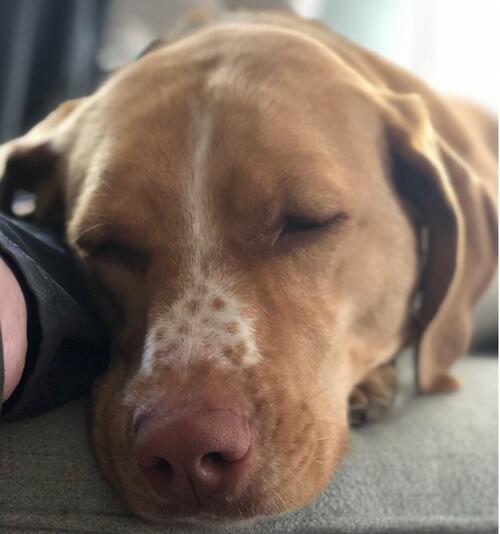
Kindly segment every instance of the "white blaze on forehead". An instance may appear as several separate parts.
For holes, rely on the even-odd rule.
[[[221,265],[211,265],[209,258],[215,257],[219,239],[210,204],[210,187],[212,187],[208,170],[208,164],[212,126],[212,117],[205,111],[197,107],[193,111],[190,146],[193,157],[191,169],[187,171],[183,181],[186,218],[189,230],[185,236],[189,257],[187,276],[183,277],[185,286],[177,300],[156,313],[150,324],[145,341],[142,365],[142,372],[149,375],[158,367],[166,366],[179,370],[185,370],[191,364],[199,360],[213,361],[225,367],[237,367],[256,364],[260,358],[256,345],[252,319],[233,289],[231,277]]]
[[[212,119],[208,112],[196,106],[193,109],[193,121],[191,127],[191,136],[190,143],[193,153],[193,163],[191,172],[187,172],[183,183],[187,205],[187,213],[191,228],[190,247],[194,270],[200,266],[201,262],[208,252],[216,246],[217,239],[213,217],[210,210],[208,194],[210,185],[209,180],[208,166],[210,142],[212,129]]]

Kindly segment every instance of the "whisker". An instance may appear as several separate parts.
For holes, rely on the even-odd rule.
[[[95,230],[104,226],[108,226],[111,224],[108,222],[101,222],[90,226],[81,231],[81,232],[74,237],[74,240],[77,241],[81,239],[84,235],[91,231]]]
[[[309,402],[315,399],[328,391],[330,391],[332,386],[329,383],[328,385],[320,389],[320,390],[313,394],[304,401]]]
[[[328,436],[322,436],[324,437],[320,437],[315,440],[315,443],[326,442],[324,441],[329,441],[332,439]]]
[[[241,518],[239,519],[244,519],[244,514],[241,506],[237,503],[236,505],[238,516]]]
[[[282,505],[282,507],[281,511],[286,511],[287,507],[285,502],[278,491],[274,488],[271,487],[271,490],[276,497]],[[280,510],[279,508],[278,508],[277,509],[278,514]]]

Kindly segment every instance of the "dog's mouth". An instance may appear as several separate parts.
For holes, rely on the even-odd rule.
[[[224,526],[235,528],[260,520],[281,515],[306,505],[321,493],[330,478],[336,462],[327,461],[319,468],[315,461],[316,449],[304,447],[299,453],[282,454],[279,459],[271,455],[275,445],[269,445],[270,456],[264,442],[260,440],[255,444],[257,451],[254,458],[251,451],[238,458],[244,448],[235,456],[234,465],[226,460],[214,458],[212,468],[217,469],[215,482],[203,479],[205,474],[192,475],[177,464],[174,468],[166,465],[166,460],[147,460],[148,448],[163,442],[154,433],[154,428],[153,433],[146,436],[146,453],[137,460],[137,451],[132,448],[123,449],[121,458],[129,458],[127,463],[111,452],[113,459],[102,455],[109,451],[97,451],[105,472],[110,480],[134,512],[146,520],[158,523],[177,522],[217,528]],[[191,443],[180,445],[180,449],[187,454],[172,457],[171,463],[182,462],[201,440],[194,435]],[[172,433],[180,435],[180,429],[174,429]],[[310,456],[314,456],[311,463],[306,461]],[[195,482],[192,476],[198,476]]]
[[[183,410],[180,415],[145,418],[136,426],[137,430],[133,443],[132,453],[148,500],[154,500],[161,517],[183,521],[219,525],[223,522],[230,522],[233,526],[242,521],[247,522],[263,516],[285,512],[284,500],[278,501],[271,496],[278,495],[278,491],[270,490],[267,495],[263,492],[257,493],[262,485],[259,481],[261,469],[255,449],[259,448],[253,420],[248,418],[234,407],[219,409],[210,408],[199,411]]]
[[[216,528],[225,527],[241,527],[269,517],[273,517],[289,512],[289,510],[262,493],[259,497],[255,496],[251,498],[244,497],[228,502],[209,500],[202,500],[195,504],[184,507],[176,505],[172,505],[157,497],[155,499],[156,506],[154,511],[145,511],[150,507],[151,502],[141,504],[136,503],[134,507],[135,512],[147,520],[159,523],[171,523],[171,522]]]
[[[143,465],[137,463],[136,482],[138,491],[135,498],[128,494],[127,501],[135,513],[147,520],[158,523],[177,522],[207,527],[220,528],[224,527],[237,528],[266,518],[279,516],[306,505],[321,493],[331,476],[336,462],[326,462],[319,472],[316,465],[308,466],[304,460],[309,456],[302,450],[300,454],[302,461],[296,461],[297,457],[293,458],[293,463],[287,466],[285,455],[273,465],[273,460],[262,453],[262,443],[258,443],[261,457],[255,462],[250,450],[249,458],[244,458],[243,465],[236,465],[237,474],[232,473],[233,465],[225,465],[224,459],[214,460],[218,467],[222,466],[232,476],[237,477],[219,487],[215,486],[202,487],[203,481],[198,478],[195,483],[189,474],[184,478],[187,485],[183,486],[182,473],[176,483],[170,466],[166,468],[165,461]],[[122,491],[130,492],[130,480],[122,479]],[[147,469],[153,469],[153,476],[148,476]],[[191,444],[182,446],[187,450],[191,449]],[[305,470],[298,468],[299,464],[306,465]],[[241,462],[239,457],[234,463]],[[193,442],[197,441],[195,436]]]
[[[282,514],[306,505],[319,495],[328,482],[344,449],[342,438],[343,427],[333,424],[331,418],[317,418],[317,406],[304,400],[293,388],[273,387],[265,379],[245,381],[213,372],[209,381],[201,372],[187,384],[181,384],[165,375],[157,380],[159,394],[153,387],[133,387],[113,370],[96,391],[96,410],[94,414],[93,442],[99,461],[107,477],[135,513],[147,520],[159,523],[175,521],[218,526],[228,523],[234,526],[263,518]],[[252,392],[247,385],[261,383],[260,389]],[[114,372],[117,388],[111,388]]]

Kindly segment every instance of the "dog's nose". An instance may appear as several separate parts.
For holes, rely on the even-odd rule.
[[[248,469],[251,444],[251,432],[247,419],[230,410],[215,410],[202,413],[182,416],[172,419],[154,417],[144,420],[138,429],[135,450],[137,461],[148,483],[158,496],[171,502],[186,505],[196,505],[212,499],[223,499],[231,496]]]

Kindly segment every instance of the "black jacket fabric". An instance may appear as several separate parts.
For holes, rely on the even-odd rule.
[[[27,223],[12,219],[0,213],[0,255],[13,271],[21,285],[28,307],[28,350],[25,370],[20,383],[11,397],[2,405],[1,420],[10,420],[33,416],[62,404],[87,392],[93,380],[107,365],[107,341],[105,331],[84,291],[80,274],[71,254],[56,235]],[[3,382],[3,359],[0,353],[0,387]]]

